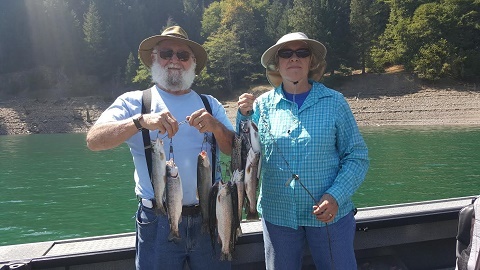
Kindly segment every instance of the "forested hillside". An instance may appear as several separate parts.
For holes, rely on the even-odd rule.
[[[0,1],[0,99],[15,97],[46,97],[100,95],[111,97],[130,89],[146,87],[149,83],[148,72],[140,65],[137,55],[138,46],[143,39],[162,32],[165,27],[178,24],[187,31],[191,39],[204,45],[209,55],[207,67],[196,80],[196,89],[211,93],[231,93],[237,88],[267,82],[259,60],[262,53],[286,32],[301,31],[325,44],[327,48],[327,74],[351,74],[352,70],[379,72],[391,65],[403,65],[407,71],[429,80],[448,78],[467,81],[476,80],[480,77],[480,1],[475,0],[222,0],[11,0]]]

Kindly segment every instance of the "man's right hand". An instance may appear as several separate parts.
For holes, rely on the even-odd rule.
[[[161,111],[163,112],[148,114],[144,114],[142,119],[140,120],[140,124],[146,129],[153,130],[157,130],[158,128],[160,134],[164,134],[167,133],[169,138],[171,138],[178,132],[179,128],[179,123],[172,114],[168,111]]]

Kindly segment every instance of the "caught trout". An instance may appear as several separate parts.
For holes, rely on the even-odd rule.
[[[198,156],[197,167],[197,199],[199,200],[199,204],[202,215],[202,232],[207,234],[209,225],[209,211],[208,207],[209,199],[209,192],[212,185],[212,170],[210,161],[208,155],[206,151],[202,151]]]
[[[154,190],[155,206],[155,211],[157,215],[161,214],[166,215],[166,211],[164,205],[164,195],[166,184],[166,157],[163,142],[159,137],[154,141],[152,141],[152,172],[151,179]]]
[[[252,147],[248,153],[247,159],[247,163],[245,169],[245,178],[244,176],[246,199],[247,197],[246,209],[247,213],[246,220],[258,219],[259,217],[256,208],[258,184],[259,185],[258,173],[260,158],[260,153],[255,153]]]
[[[236,133],[234,138],[233,143],[231,158],[230,170],[233,172],[236,170],[243,170],[242,163],[242,157],[241,153],[242,149],[242,136]]]
[[[249,120],[247,124],[249,125],[250,143],[252,149],[257,153],[261,151],[260,138],[259,139],[258,128],[257,126],[253,121]]]
[[[241,120],[240,125],[239,135],[241,138],[241,168],[244,169],[246,165],[246,161],[249,150],[252,148],[251,142],[250,129],[251,125],[250,124],[251,120]]]
[[[165,194],[166,196],[166,200],[167,214],[170,226],[170,233],[167,240],[177,243],[181,240],[179,232],[179,223],[181,222],[182,206],[183,193],[182,186],[181,177],[180,179],[178,168],[172,159],[166,162],[167,177]]]
[[[238,197],[238,221],[239,223],[242,219],[242,214],[245,196],[245,188],[243,176],[243,171],[235,170],[233,173],[231,181],[236,185]],[[242,235],[241,227],[239,226],[238,226],[236,235],[237,237]]]
[[[237,207],[235,202],[238,202],[236,186],[233,182],[227,182],[227,183],[219,185],[216,203],[216,207],[217,227],[219,242],[221,246],[221,253],[220,260],[227,260],[231,261],[235,243],[237,226],[239,225],[238,218]]]
[[[209,205],[208,203],[209,211],[209,232],[211,240],[212,249],[215,251],[216,231],[217,226],[216,207],[217,198],[220,184],[221,181],[217,182],[215,182],[210,189],[209,194]]]
[[[250,140],[251,148],[257,155],[257,153],[261,153],[261,148],[260,139],[258,132],[258,128],[256,124],[252,121],[250,121],[250,127],[249,131],[250,135]],[[261,158],[261,154],[260,155],[258,165],[257,174],[257,178],[260,179],[260,171],[262,159]]]

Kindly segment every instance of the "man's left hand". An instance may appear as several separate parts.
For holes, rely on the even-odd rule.
[[[187,120],[191,126],[197,128],[201,133],[208,132],[214,132],[214,131],[217,126],[219,122],[209,113],[207,112],[205,108],[203,108],[193,112],[189,117],[188,115]]]

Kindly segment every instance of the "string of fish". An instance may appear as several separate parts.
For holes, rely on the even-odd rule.
[[[207,150],[206,148],[206,144],[210,144],[211,148],[212,147],[212,143],[208,141],[208,137],[207,133],[204,133],[204,138],[202,142],[201,151],[203,150]],[[170,138],[169,149],[169,154],[168,159],[172,158],[174,160],[173,142],[173,138]],[[178,123],[179,126],[184,124],[188,123],[188,120],[184,120]],[[166,134],[159,139],[164,139],[169,135],[167,134]],[[158,138],[160,134],[158,131],[157,135],[157,139]]]
[[[288,171],[291,173],[292,177],[286,181],[285,186],[288,186],[293,180],[297,181],[313,200],[315,205],[320,206],[313,195],[302,182],[299,175],[293,172],[287,160],[281,150],[275,138],[272,133],[269,125],[266,119],[266,114],[260,112],[260,119],[262,119],[263,124],[267,132],[280,155],[286,165]],[[332,264],[332,269],[335,269],[334,266],[333,254],[332,249],[331,238],[328,227],[328,222],[325,222],[325,226],[326,228],[329,246],[330,257]],[[292,107],[295,103],[295,99],[296,89],[297,84],[293,84],[295,85],[295,92],[293,96],[293,102]],[[292,114],[293,116],[293,111]],[[296,121],[298,120],[293,120]]]
[[[207,150],[207,146],[205,145],[209,144],[212,150],[212,158],[216,158],[216,153],[215,147],[208,139],[208,134],[206,133],[204,133],[204,138],[202,142],[201,150],[200,151],[204,150],[206,151]],[[173,141],[171,137],[170,141],[169,150],[169,154],[168,159],[173,158],[174,161]],[[222,165],[218,164],[215,169],[217,172],[221,172],[221,166]],[[188,120],[184,120],[178,123],[179,126],[184,124],[188,123]],[[168,135],[169,134],[166,134],[160,138],[163,139],[161,140],[165,139]],[[161,133],[157,133],[157,139],[160,134]]]

